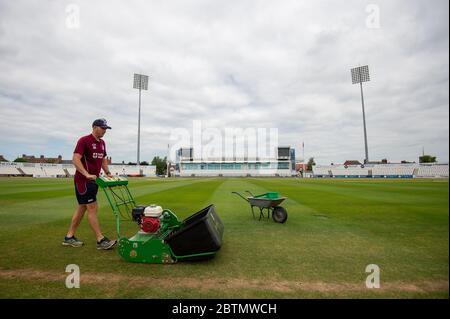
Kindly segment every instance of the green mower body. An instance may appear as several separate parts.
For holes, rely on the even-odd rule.
[[[175,214],[168,209],[164,209],[157,219],[158,228],[149,232],[142,228],[131,238],[121,235],[120,224],[122,220],[137,220],[139,225],[140,220],[135,215],[134,210],[146,206],[137,206],[127,186],[129,181],[122,177],[100,177],[95,181],[103,189],[106,196],[116,218],[116,223],[118,239],[118,253],[125,260],[129,262],[152,263],[174,263],[180,260],[200,260],[213,258],[221,246],[224,227],[214,208],[214,205],[210,205],[180,222]]]

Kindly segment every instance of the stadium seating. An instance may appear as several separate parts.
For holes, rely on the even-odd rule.
[[[117,176],[139,175],[139,170],[137,165],[112,164],[111,164],[110,163],[109,168],[112,175]],[[48,165],[44,167],[47,175],[58,175],[62,174],[67,175],[66,172],[67,171],[71,177],[74,175],[76,171],[75,167],[71,164],[62,164],[61,167],[56,168],[52,167],[49,169]],[[144,175],[149,176],[155,176],[155,166],[150,165],[148,166],[142,166],[140,167]]]
[[[20,167],[25,174],[28,175],[35,177],[44,177],[47,175],[46,174],[41,165],[37,163],[38,164],[32,163],[21,163]]]
[[[414,171],[417,166],[418,165],[412,164],[382,164],[378,165],[374,165],[372,169],[372,176],[375,177],[413,177]]]
[[[449,177],[449,164],[419,164],[411,163],[409,164],[370,164],[363,166],[350,166],[346,167],[343,165],[319,165],[313,166],[313,173],[314,177],[363,177],[386,178],[402,178],[425,177]]]
[[[42,167],[47,177],[63,177],[67,175],[63,169],[62,164],[41,164]]]
[[[62,166],[63,170],[69,174],[71,176],[73,176],[75,174],[76,170],[73,164],[62,164]]]
[[[21,173],[17,168],[17,163],[4,162],[0,162],[0,175],[20,175]]]
[[[365,177],[369,176],[369,169],[365,167],[357,166],[349,166],[347,167],[343,165],[332,165],[331,168],[332,175],[335,177]]]
[[[434,165],[421,164],[418,168],[417,172],[416,177],[449,177],[449,165],[447,164],[432,164]]]
[[[155,176],[156,174],[156,167],[153,165],[144,165],[146,166],[141,166],[142,171],[143,175],[148,176]]]
[[[317,165],[313,166],[313,175],[316,177],[327,176],[331,176],[330,173],[330,171],[333,166],[328,166]]]
[[[108,165],[109,169],[112,175],[116,176],[126,176],[127,174],[125,169],[125,165]]]
[[[139,173],[139,169],[137,165],[112,164],[109,164],[109,169],[112,175],[122,176],[133,175],[138,175]],[[153,165],[143,165],[139,167],[142,171],[143,175],[150,176],[155,176],[156,172],[155,166]]]

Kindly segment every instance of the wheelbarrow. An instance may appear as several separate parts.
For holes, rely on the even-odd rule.
[[[252,214],[254,219],[256,219],[254,208],[255,207],[259,208],[260,213],[259,220],[261,220],[261,218],[265,218],[264,211],[265,209],[267,212],[267,219],[269,219],[271,212],[272,218],[275,222],[282,223],[286,222],[287,218],[287,212],[285,208],[279,206],[287,197],[280,197],[277,192],[270,192],[258,195],[254,195],[249,190],[244,191],[252,196],[248,197],[245,197],[239,193],[233,191],[232,193],[237,195],[249,203],[251,208]]]

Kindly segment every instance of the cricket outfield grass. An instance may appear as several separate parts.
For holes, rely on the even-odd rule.
[[[181,262],[169,265],[127,263],[118,256],[116,249],[109,251],[97,251],[93,234],[85,217],[76,235],[86,243],[82,248],[62,247],[61,242],[66,232],[76,204],[72,179],[0,178],[0,298],[448,298],[449,250],[449,179],[306,179],[284,178],[192,178],[164,179],[130,178],[129,187],[138,204],[157,204],[174,212],[181,220],[213,202],[225,228],[222,247],[214,259],[201,262]],[[275,191],[289,198],[281,205],[288,210],[288,221],[283,225],[271,220],[254,220],[248,204],[231,192],[245,190],[255,193]],[[115,219],[103,193],[99,190],[99,219],[103,232],[110,238],[115,238]],[[68,264],[78,264],[81,273],[80,288],[68,289],[64,281],[68,275],[65,271]],[[380,271],[380,288],[366,288],[366,266],[376,264]],[[135,222],[126,222],[121,225],[124,233],[131,236],[139,230]]]

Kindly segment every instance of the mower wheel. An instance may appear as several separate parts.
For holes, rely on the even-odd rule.
[[[274,221],[280,223],[284,223],[287,219],[288,215],[287,214],[287,210],[280,206],[275,206],[272,212],[272,217]]]

